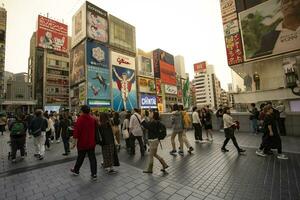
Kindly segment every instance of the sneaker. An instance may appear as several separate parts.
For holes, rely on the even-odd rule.
[[[53,144],[55,142],[52,140],[49,142]]]
[[[203,140],[198,141],[201,143],[199,144],[207,143]]]
[[[91,178],[92,181],[96,181],[97,179],[97,175],[95,174],[96,175],[92,175]]]
[[[60,143],[60,140],[56,140],[56,143]]]
[[[79,172],[75,172],[74,168],[73,170],[72,168],[70,171],[74,176],[78,176],[79,174]]]
[[[109,175],[116,174],[118,172],[116,170],[112,169],[111,168],[108,172]]]
[[[243,153],[247,151],[243,149],[242,149],[240,149],[239,148],[238,153]]]
[[[152,174],[153,172],[152,171],[144,170],[143,173],[145,173]]]
[[[16,159],[12,159],[12,163],[16,163]]]
[[[277,158],[279,159],[286,160],[289,158],[285,155],[283,154],[278,154]]]
[[[261,150],[257,150],[256,153],[256,155],[264,157],[266,157],[266,154]]]
[[[34,154],[34,157],[38,157],[36,158],[40,157],[40,154]]]
[[[178,151],[178,154],[182,156],[184,156],[184,152],[182,151]]]
[[[229,150],[225,148],[221,148],[221,151],[224,152],[229,152]]]
[[[191,152],[194,151],[194,148],[192,147],[190,147],[188,151],[189,154],[193,153]]]
[[[64,156],[68,156],[70,154],[66,153],[61,154]]]
[[[176,156],[177,151],[176,150],[172,150],[171,152],[170,150],[170,154],[174,156]]]
[[[195,143],[199,143],[199,140],[195,140]]]
[[[45,157],[40,155],[37,159],[39,160],[43,160],[44,158]]]

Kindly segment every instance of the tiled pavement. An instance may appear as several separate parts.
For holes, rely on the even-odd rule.
[[[0,199],[120,199],[201,199],[211,200],[220,199],[300,199],[300,138],[284,137],[283,142],[284,150],[292,153],[287,153],[289,160],[285,161],[279,160],[272,156],[264,158],[255,156],[255,147],[260,143],[260,137],[247,134],[236,134],[240,145],[246,147],[247,154],[239,157],[233,146],[229,145],[230,152],[224,154],[220,152],[220,145],[224,138],[223,134],[215,134],[214,144],[196,144],[192,142],[192,134],[188,133],[190,141],[195,148],[195,153],[191,155],[179,156],[174,157],[169,155],[170,145],[169,137],[162,143],[163,149],[159,149],[159,154],[165,158],[170,167],[167,175],[162,175],[159,171],[159,163],[155,162],[154,175],[146,175],[141,172],[145,165],[147,157],[141,158],[137,150],[136,156],[128,156],[123,149],[119,155],[121,162],[118,174],[110,176],[105,174],[101,168],[98,173],[99,179],[95,182],[91,182],[89,176],[89,165],[85,163],[78,178],[69,175],[68,170],[73,166],[74,161],[65,161],[59,165],[60,161],[55,161],[61,154],[62,144],[55,145],[57,147],[48,152],[43,166],[39,165],[39,169],[31,169],[16,174],[4,173],[21,165],[23,171],[27,165],[38,166],[30,154],[27,159],[27,164],[19,163],[14,166],[6,162],[5,148],[1,145],[1,161],[6,167],[2,167],[2,177],[0,176]],[[102,155],[97,155],[99,164]],[[61,150],[53,150],[60,147]]]

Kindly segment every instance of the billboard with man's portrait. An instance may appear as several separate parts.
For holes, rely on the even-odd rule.
[[[239,13],[240,27],[244,50],[244,55],[245,61],[248,61],[276,55],[297,50],[300,50],[300,27],[299,23],[300,13],[300,0],[269,0]]]

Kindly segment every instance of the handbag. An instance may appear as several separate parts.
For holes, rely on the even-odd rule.
[[[128,139],[129,137],[129,133],[128,129],[124,129],[123,131],[122,129],[122,134],[124,139]]]

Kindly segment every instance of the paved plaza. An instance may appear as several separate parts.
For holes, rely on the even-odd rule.
[[[200,199],[210,200],[229,199],[292,199],[300,199],[300,138],[288,137],[283,137],[283,150],[288,156],[290,160],[279,160],[274,156],[269,156],[265,158],[256,156],[255,151],[260,142],[260,137],[247,133],[236,133],[237,139],[240,145],[247,150],[246,155],[238,155],[231,142],[228,147],[229,153],[221,153],[220,148],[225,134],[215,132],[213,143],[198,144],[193,141],[193,132],[187,132],[191,144],[196,149],[192,155],[185,153],[184,157],[178,156],[174,157],[169,154],[171,146],[169,137],[162,142],[162,149],[159,147],[159,154],[163,156],[170,167],[167,174],[161,174],[159,163],[155,162],[153,175],[144,174],[142,173],[147,161],[147,155],[142,159],[137,148],[135,156],[129,156],[123,148],[118,156],[122,164],[118,169],[119,173],[109,176],[98,166],[98,180],[94,182],[90,180],[89,164],[87,158],[78,177],[70,176],[69,169],[73,167],[76,154],[74,150],[69,157],[63,157],[63,143],[53,144],[51,150],[46,152],[46,158],[42,161],[36,161],[33,157],[33,150],[32,139],[28,139],[27,149],[29,154],[24,161],[12,164],[6,159],[9,148],[7,144],[8,136],[0,136],[0,200],[25,199],[29,200],[40,199],[117,199],[123,200],[130,199],[170,199],[174,200],[181,199],[193,200]],[[99,166],[102,159],[100,150],[97,148],[97,160]]]

